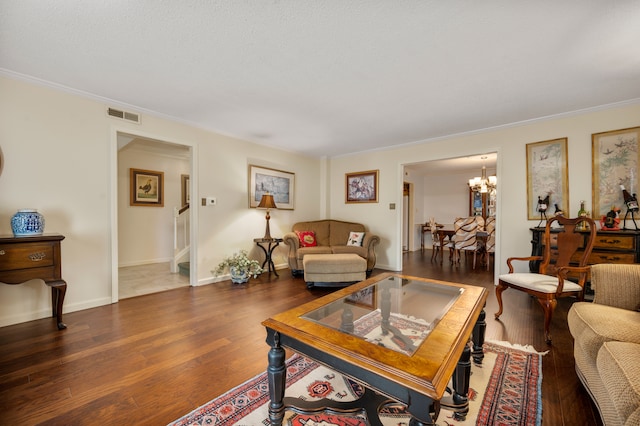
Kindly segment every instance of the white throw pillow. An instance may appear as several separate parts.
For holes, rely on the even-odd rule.
[[[351,231],[347,243],[348,246],[362,246],[362,243],[364,238],[365,232],[355,232]]]

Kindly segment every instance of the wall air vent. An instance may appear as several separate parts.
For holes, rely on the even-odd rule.
[[[140,124],[140,115],[135,113],[119,110],[114,108],[108,107],[107,112],[108,116],[120,119],[138,124]]]

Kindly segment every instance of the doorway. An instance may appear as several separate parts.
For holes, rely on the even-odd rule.
[[[411,231],[412,230],[413,214],[413,199],[412,195],[413,189],[413,185],[408,182],[403,182],[403,219],[402,242],[402,247],[403,253],[410,251],[413,246],[413,235]]]
[[[182,189],[181,176],[189,175],[187,191],[193,193],[198,179],[195,169],[196,147],[188,144],[165,141],[153,136],[115,129],[112,138],[112,281],[112,303],[122,298],[166,290],[179,286],[195,285],[197,281],[196,249],[197,243],[197,229],[196,208],[185,209],[189,228],[185,230],[191,243],[184,263],[188,265],[186,272],[181,278],[179,273],[171,272],[171,263],[174,253],[174,211],[181,208]],[[162,182],[161,197],[163,202],[141,206],[133,201],[135,191],[130,178],[131,170],[158,174],[158,182]],[[126,288],[121,288],[121,278]]]
[[[432,216],[440,224],[452,229],[456,217],[465,217],[469,215],[471,210],[470,204],[471,200],[468,180],[481,175],[483,164],[487,169],[487,173],[498,175],[499,162],[498,150],[487,153],[471,154],[466,156],[429,160],[413,163],[403,164],[403,181],[412,183],[413,188],[411,195],[413,207],[409,210],[414,213],[415,220],[409,223],[416,222],[413,233],[415,241],[420,241],[422,228],[416,225],[427,223]],[[496,215],[496,242],[494,259],[499,259],[499,225],[501,207],[500,198],[500,183],[498,176],[498,189],[493,195],[492,215]],[[424,233],[425,247],[430,247],[430,232]],[[407,215],[404,204],[401,216],[404,232],[404,225]],[[402,238],[404,246],[404,234]]]

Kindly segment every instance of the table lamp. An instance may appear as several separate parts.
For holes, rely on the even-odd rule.
[[[266,209],[266,229],[264,239],[271,239],[269,223],[270,217],[269,213],[270,209],[277,209],[277,205],[275,203],[273,196],[268,191],[264,194],[263,194],[259,204],[256,208]]]

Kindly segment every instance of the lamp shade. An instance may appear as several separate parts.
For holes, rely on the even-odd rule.
[[[264,194],[263,194],[259,204],[256,208],[271,209],[276,209],[277,207],[272,194],[266,193]]]

